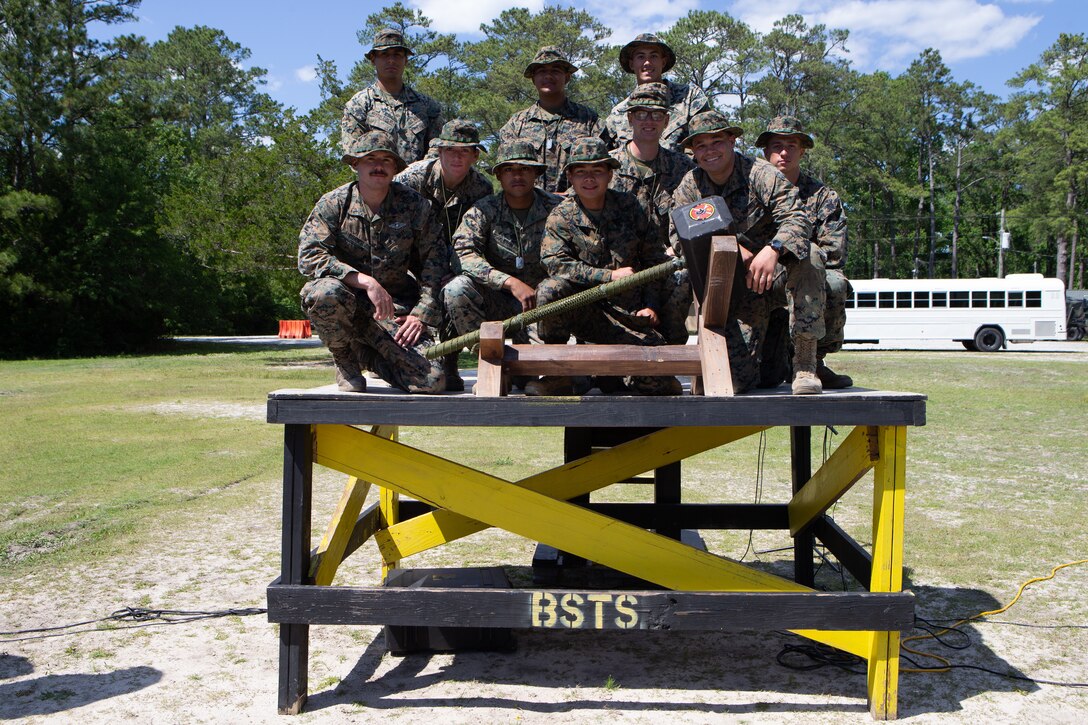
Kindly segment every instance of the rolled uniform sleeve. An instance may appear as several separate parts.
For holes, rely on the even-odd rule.
[[[575,225],[565,217],[564,211],[575,203],[571,198],[562,203],[549,215],[541,243],[541,260],[550,275],[584,286],[596,285],[611,280],[611,268],[593,266],[579,259],[577,253],[579,246],[590,252],[594,252],[607,258],[608,253],[602,242],[598,241],[594,245],[601,248],[595,251],[593,242],[583,239],[581,246],[575,242]]]
[[[460,261],[462,272],[477,282],[492,290],[501,290],[509,275],[493,267],[487,260],[487,241],[492,233],[492,224],[487,214],[479,206],[474,206],[466,212],[453,237],[454,250]]]
[[[298,253],[298,271],[310,279],[329,277],[341,280],[350,273],[360,271],[336,257],[337,235],[342,214],[341,206],[347,203],[347,199],[339,198],[336,192],[331,192],[321,198],[309,216],[300,233]]]
[[[781,243],[784,251],[790,253],[799,260],[808,258],[812,223],[798,189],[768,163],[757,163],[753,168],[751,176],[751,191],[769,211],[777,228],[772,241]]]
[[[420,265],[418,271],[419,276],[420,298],[411,313],[429,326],[438,327],[442,321],[442,314],[439,296],[444,279],[449,275],[448,257],[436,226],[432,223],[430,201],[422,200],[421,208],[415,233]]]

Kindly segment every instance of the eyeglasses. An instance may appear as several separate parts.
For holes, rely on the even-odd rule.
[[[646,121],[644,120],[663,121],[668,117],[667,112],[654,110],[656,111],[640,110],[632,110],[628,113],[637,121]]]

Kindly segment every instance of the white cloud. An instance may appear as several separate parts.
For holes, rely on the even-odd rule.
[[[299,68],[294,71],[294,74],[297,79],[305,83],[310,83],[317,79],[317,69],[312,65],[307,65]]]
[[[283,87],[283,83],[281,79],[275,76],[269,75],[266,79],[266,84],[269,91],[274,92],[279,91]]]
[[[770,31],[775,21],[789,14],[802,14],[809,25],[822,24],[851,31],[847,44],[850,59],[860,71],[877,70],[900,71],[927,48],[936,48],[946,62],[982,57],[1013,48],[1042,19],[1038,15],[1009,15],[999,5],[973,0],[808,0],[783,0],[773,5],[757,0],[735,0],[730,12],[760,32]]]
[[[441,33],[474,34],[479,32],[480,25],[491,21],[503,11],[512,7],[525,7],[535,14],[544,8],[545,0],[523,0],[515,5],[507,0],[409,0],[409,4],[420,11],[433,21],[431,29]]]
[[[639,34],[650,32],[660,32],[666,30],[691,10],[699,9],[700,0],[660,0],[656,2],[634,3],[625,3],[612,0],[585,0],[584,7],[603,24],[613,30],[610,42],[616,45],[624,45]]]

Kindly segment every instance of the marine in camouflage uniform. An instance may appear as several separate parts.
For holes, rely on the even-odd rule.
[[[759,382],[759,366],[769,310],[767,297],[774,279],[775,262],[781,262],[787,276],[786,286],[794,301],[790,327],[793,337],[807,342],[797,350],[803,357],[799,365],[795,360],[794,394],[820,393],[815,375],[815,341],[823,336],[824,276],[822,256],[810,253],[811,224],[797,190],[772,166],[763,159],[752,159],[734,150],[735,139],[744,132],[716,111],[698,114],[684,143],[693,148],[699,167],[686,174],[673,196],[674,206],[682,206],[716,194],[724,199],[735,222],[746,274],[744,285],[736,285],[731,302],[727,336],[734,385],[739,393],[752,388]],[[711,176],[727,175],[720,183]],[[811,366],[807,341],[811,341]]]
[[[649,221],[634,196],[607,188],[611,175],[620,164],[608,154],[607,145],[598,138],[583,138],[574,144],[566,169],[574,192],[558,204],[548,216],[541,245],[541,259],[550,276],[537,287],[537,303],[542,305],[668,261],[664,247],[651,231]],[[660,286],[648,283],[572,313],[554,315],[538,322],[538,332],[544,343],[565,344],[572,333],[579,341],[609,344],[664,345],[667,341],[657,328],[660,318]],[[633,392],[650,395],[677,395],[683,391],[677,378],[657,376],[626,377],[622,383]],[[554,394],[564,380],[543,378],[537,394]],[[604,393],[622,387],[616,379],[597,378]],[[535,393],[527,386],[526,394]]]
[[[531,106],[514,114],[499,131],[499,144],[506,147],[518,140],[529,142],[535,150],[537,158],[545,164],[545,171],[537,179],[537,186],[554,193],[564,192],[568,187],[568,181],[563,171],[569,158],[572,145],[578,138],[601,135],[602,128],[597,113],[588,107],[571,101],[566,95],[566,84],[577,70],[556,46],[542,47],[524,71],[525,77],[533,80],[538,92],[538,101]]]
[[[644,83],[631,95],[628,113],[632,122],[633,138],[609,154],[620,164],[613,174],[610,188],[633,194],[649,220],[654,234],[662,247],[668,250],[669,216],[672,206],[672,195],[686,173],[696,166],[686,154],[670,150],[660,145],[661,134],[669,120],[668,91],[663,83]],[[685,270],[678,270],[668,282],[662,282],[661,330],[670,344],[684,344],[687,340],[686,318],[692,299]],[[655,121],[654,115],[663,116]]]
[[[837,193],[800,169],[800,162],[807,150],[815,146],[813,137],[805,132],[799,120],[791,116],[781,116],[774,119],[756,141],[756,146],[764,149],[764,158],[778,166],[779,171],[795,184],[813,224],[811,242],[825,262],[826,295],[824,319],[825,334],[817,343],[817,375],[826,389],[850,388],[853,381],[849,376],[835,373],[823,363],[826,355],[839,351],[842,347],[846,317],[845,301],[852,289],[844,273],[847,245],[847,231],[846,216]],[[763,368],[767,371],[769,361],[772,372],[764,384],[777,383],[782,376],[778,371],[783,365],[777,365],[764,354]],[[776,302],[785,303],[785,286],[776,278],[775,289]],[[779,320],[777,312],[772,312],[768,340],[774,339]],[[788,357],[784,350],[778,355],[783,364]]]
[[[503,190],[482,199],[466,213],[454,237],[454,246],[462,272],[443,288],[443,301],[448,315],[460,336],[479,329],[484,321],[507,319],[535,306],[535,297],[527,297],[524,302],[514,295],[517,280],[533,290],[548,276],[540,258],[540,245],[548,215],[562,198],[533,186],[534,177],[543,170],[543,164],[536,160],[534,151],[528,143],[518,142],[501,150],[492,171],[501,181]],[[514,338],[520,342],[527,342],[527,335],[523,332]]]
[[[366,133],[342,159],[357,171],[357,179],[322,196],[299,233],[298,270],[311,279],[301,290],[302,308],[333,355],[341,390],[360,392],[366,389],[360,368],[370,369],[391,385],[410,392],[437,392],[446,388],[441,363],[426,360],[422,352],[434,339],[434,327],[441,323],[441,310],[436,296],[448,269],[440,241],[431,226],[430,202],[411,189],[391,181],[394,171],[404,169],[404,163],[393,151],[393,140],[380,131]],[[362,195],[375,184],[388,186],[381,203],[367,206]],[[419,334],[409,345],[398,342]],[[384,175],[369,164],[383,165]]]
[[[467,120],[454,119],[443,126],[440,136],[431,143],[438,156],[417,161],[398,174],[394,180],[405,185],[421,194],[431,202],[432,214],[431,224],[441,238],[451,276],[457,268],[456,256],[453,251],[453,235],[466,211],[478,200],[492,193],[492,184],[474,166],[484,148],[480,143],[478,130]],[[448,391],[464,391],[464,383],[458,372],[457,353],[451,353],[443,358]],[[457,336],[447,318],[440,330],[442,340]]]
[[[424,158],[431,141],[439,136],[443,124],[440,105],[435,100],[403,83],[403,61],[398,74],[394,69],[388,78],[383,78],[383,65],[387,53],[402,53],[405,60],[413,54],[399,31],[384,28],[376,34],[371,49],[364,55],[378,70],[378,80],[352,97],[345,106],[341,122],[341,149],[346,152],[364,134],[372,129],[386,132],[394,140],[396,153],[408,163]]]
[[[663,82],[667,88],[670,117],[661,139],[661,144],[673,151],[682,152],[682,141],[689,133],[691,119],[699,113],[711,109],[709,99],[697,85],[681,84],[662,77],[675,65],[676,57],[671,48],[655,34],[645,33],[638,36],[620,50],[619,63],[625,72],[636,75],[638,86],[635,91],[645,83]],[[633,94],[613,108],[605,121],[603,138],[612,146],[618,148],[631,139],[631,130],[626,113],[631,107]]]

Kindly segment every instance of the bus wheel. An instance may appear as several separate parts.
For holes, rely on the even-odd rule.
[[[1068,339],[1074,341],[1078,341],[1082,340],[1085,336],[1084,329],[1078,326],[1074,326],[1069,328],[1068,333]]]
[[[960,342],[966,350],[971,351],[978,351],[978,348],[973,340],[961,340]]]
[[[978,350],[982,352],[995,352],[1001,349],[1004,343],[1004,335],[1000,328],[991,326],[984,326],[977,331],[974,338],[974,343]]]

